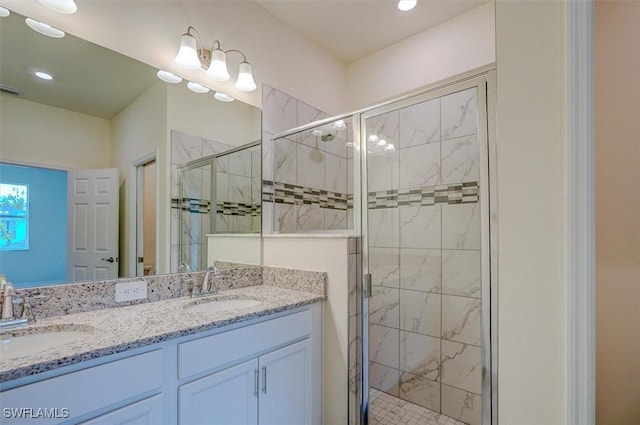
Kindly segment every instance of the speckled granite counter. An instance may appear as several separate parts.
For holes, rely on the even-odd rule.
[[[204,331],[321,301],[325,299],[324,291],[307,292],[269,285],[270,281],[260,285],[222,291],[212,296],[230,299],[239,298],[247,298],[260,301],[258,305],[237,310],[216,312],[198,311],[185,308],[194,303],[194,298],[175,298],[122,307],[109,308],[45,318],[30,326],[1,333],[5,338],[7,334],[22,335],[34,328],[63,328],[85,332],[80,339],[62,346],[40,351],[26,356],[9,359],[0,359],[0,383],[88,360]],[[195,298],[195,302],[205,302],[207,297]]]

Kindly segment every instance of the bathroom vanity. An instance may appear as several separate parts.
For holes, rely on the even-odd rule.
[[[5,331],[1,338],[9,347],[13,341],[21,352],[4,351],[0,363],[0,403],[3,424],[26,423],[35,418],[42,424],[73,423],[102,424],[275,424],[321,424],[322,384],[322,350],[321,346],[322,294],[260,284],[195,298],[182,297],[122,307],[102,309],[46,318],[33,325],[12,331],[14,342]],[[41,337],[40,342],[44,349],[20,347],[28,338],[51,334],[69,334],[67,341],[60,345]]]

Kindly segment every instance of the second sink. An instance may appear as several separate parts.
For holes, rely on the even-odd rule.
[[[184,307],[190,311],[213,313],[241,310],[258,306],[258,305],[262,304],[262,301],[249,298],[241,298],[219,297],[211,297],[191,302]]]

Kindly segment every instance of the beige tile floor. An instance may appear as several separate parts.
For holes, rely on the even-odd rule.
[[[377,390],[370,388],[370,425],[465,425],[466,424],[444,415],[414,404]]]

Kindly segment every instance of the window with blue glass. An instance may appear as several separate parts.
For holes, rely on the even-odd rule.
[[[0,183],[0,250],[6,251],[13,250],[29,250],[29,224],[28,189],[27,185],[12,184]]]

